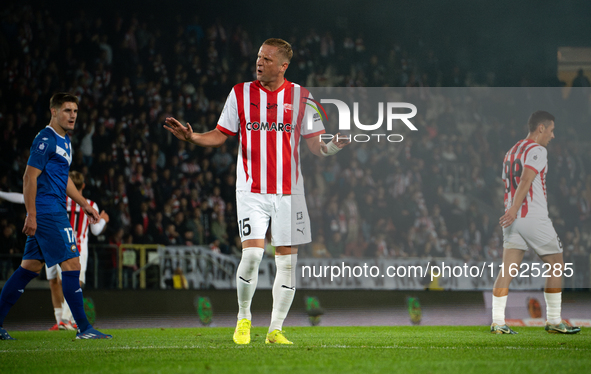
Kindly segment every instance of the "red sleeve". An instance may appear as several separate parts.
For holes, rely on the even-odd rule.
[[[325,133],[325,131],[323,128],[322,130],[309,134],[303,135],[304,139],[306,139],[320,135]]]
[[[218,124],[216,127],[219,130],[223,133],[229,136],[234,136],[238,133],[235,133],[225,128]]]

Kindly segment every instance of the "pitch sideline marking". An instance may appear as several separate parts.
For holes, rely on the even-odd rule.
[[[517,347],[513,346],[497,347],[439,347],[433,346],[429,347],[407,346],[358,346],[336,345],[322,345],[316,347],[307,346],[304,348],[329,348],[352,349],[429,349],[435,349],[452,350],[463,349],[502,350],[506,349],[521,350],[541,350],[574,351],[589,351],[589,349],[583,348],[555,347]],[[243,349],[248,347],[231,347],[209,346],[152,346],[136,347],[122,346],[120,347],[87,347],[59,349],[55,349],[47,348],[31,350],[0,350],[0,353],[18,353],[22,352],[27,353],[37,352],[74,351],[118,350],[140,350],[163,349],[231,349],[235,348],[239,349]],[[289,349],[297,347],[281,347]]]

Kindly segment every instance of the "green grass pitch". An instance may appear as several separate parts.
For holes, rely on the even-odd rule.
[[[0,341],[0,373],[149,373],[306,373],[384,373],[388,372],[419,373],[452,373],[456,374],[477,373],[591,373],[591,330],[587,329],[576,335],[549,335],[540,327],[518,327],[519,335],[494,335],[488,332],[488,327],[406,326],[383,327],[288,327],[285,335],[294,342],[294,346],[274,346],[264,345],[266,328],[252,328],[252,343],[247,346],[237,346],[232,341],[233,328],[130,329],[103,331],[114,335],[113,340],[75,340],[73,332],[62,331],[54,332],[44,331],[10,332],[17,341]]]

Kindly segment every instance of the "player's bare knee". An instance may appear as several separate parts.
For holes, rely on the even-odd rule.
[[[506,243],[505,244],[510,246],[505,246],[503,250],[503,254],[502,258],[505,265],[515,263],[518,267],[523,259],[526,250],[522,248],[518,248],[518,246],[511,243]]]
[[[554,253],[556,254],[552,254],[541,256],[540,258],[546,263],[550,264],[551,266],[555,266],[555,264],[559,264],[561,269],[564,267],[563,254],[561,253]]]
[[[297,254],[298,248],[297,246],[280,246],[276,247],[276,254],[279,255],[284,255]]]
[[[81,266],[78,257],[75,257],[62,262],[60,265],[62,271],[79,271],[81,270]]]
[[[247,239],[242,242],[242,246],[243,250],[247,248],[255,247],[260,248],[264,248],[265,246],[265,240],[263,239]]]
[[[25,269],[36,273],[40,273],[44,265],[44,263],[40,261],[36,260],[22,260],[21,265],[21,267]]]

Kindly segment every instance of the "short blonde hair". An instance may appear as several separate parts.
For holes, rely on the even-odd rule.
[[[277,47],[279,52],[286,58],[288,63],[289,63],[291,59],[293,56],[293,51],[291,45],[286,41],[282,39],[276,38],[271,38],[264,41],[263,45],[268,45],[270,46]]]

